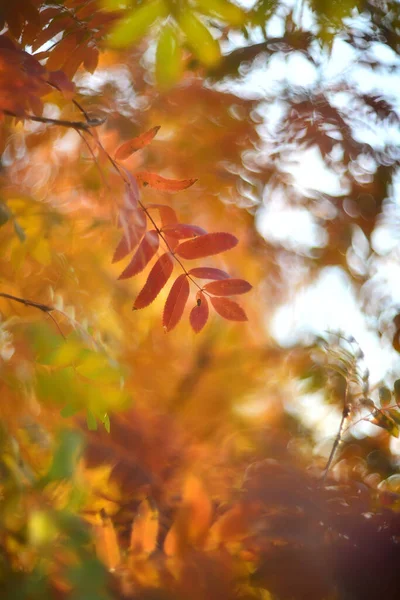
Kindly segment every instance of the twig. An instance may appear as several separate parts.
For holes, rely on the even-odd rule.
[[[46,117],[42,117],[29,114],[18,115],[12,112],[7,110],[3,110],[2,112],[7,115],[16,118],[21,118],[26,119],[37,122],[54,125],[70,128],[77,130],[85,131],[89,131],[91,128],[100,126],[106,121],[106,117],[99,118],[99,117],[87,120],[86,122],[80,121],[59,120]]]
[[[29,300],[12,295],[2,292],[0,292],[0,297],[3,297],[20,303],[26,306],[30,306],[36,308],[41,311],[45,313],[49,313],[56,309],[53,307],[44,304]]]

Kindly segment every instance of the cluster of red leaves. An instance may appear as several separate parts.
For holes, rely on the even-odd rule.
[[[197,179],[177,180],[167,179],[156,174],[147,172],[136,173],[135,177],[119,165],[120,171],[124,178],[126,185],[125,205],[119,216],[119,223],[124,231],[113,257],[113,262],[119,261],[135,250],[129,263],[120,275],[119,279],[127,279],[142,272],[159,250],[161,241],[165,246],[165,251],[159,256],[151,269],[146,282],[133,304],[133,310],[144,308],[153,302],[171,277],[174,266],[174,259],[184,271],[174,281],[164,306],[163,325],[167,332],[172,330],[180,321],[190,294],[190,281],[197,287],[196,302],[190,313],[190,325],[197,334],[206,325],[209,315],[208,298],[216,312],[225,319],[233,321],[247,321],[243,307],[228,297],[248,292],[252,287],[246,280],[230,277],[225,271],[211,266],[195,267],[187,270],[181,260],[195,260],[218,254],[235,247],[238,242],[236,237],[226,232],[208,233],[199,226],[181,223],[175,211],[169,205],[155,204],[143,204],[140,200],[139,185],[148,186],[157,190],[169,192],[176,192],[186,189],[195,183]],[[115,161],[124,160],[150,143],[160,128],[155,127],[137,137],[124,143],[116,150]],[[158,212],[160,224],[153,218],[153,209]],[[198,279],[211,281],[202,286],[197,283]],[[153,228],[147,232],[147,220],[152,224]]]
[[[32,111],[35,115],[40,115],[42,111],[41,97],[51,92],[55,86],[66,95],[74,93],[74,86],[61,71],[50,72],[39,63],[37,59],[21,49],[3,34],[0,38],[0,111],[11,113],[18,116],[23,116],[27,112]]]
[[[46,67],[48,71],[62,70],[68,78],[72,79],[81,64],[88,72],[94,72],[97,66],[99,55],[98,45],[108,31],[110,27],[117,17],[117,13],[102,10],[101,2],[97,0],[90,0],[84,3],[80,0],[66,0],[62,3],[55,3],[51,6],[44,6],[37,0],[19,0],[15,2],[3,2],[0,13],[3,23],[0,22],[0,29],[7,23],[9,33],[15,41],[21,40],[23,46],[30,46],[35,53],[61,33],[62,37],[45,50],[41,51],[35,55],[35,59],[40,60],[47,59]]]

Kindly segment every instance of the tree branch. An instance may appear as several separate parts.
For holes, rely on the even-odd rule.
[[[85,122],[81,121],[75,121],[61,120],[44,117],[37,116],[30,114],[19,115],[15,114],[8,110],[4,110],[3,113],[15,118],[19,118],[26,119],[37,122],[65,127],[83,131],[89,131],[91,128],[100,126],[106,121],[106,117],[100,117],[89,119]]]

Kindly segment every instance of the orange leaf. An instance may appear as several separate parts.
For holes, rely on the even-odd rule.
[[[113,263],[117,262],[129,254],[137,245],[140,241],[146,229],[146,218],[143,212],[138,210],[133,210],[126,213],[121,213],[120,218],[120,224],[124,229],[124,234],[117,247],[114,253],[112,261]],[[129,221],[125,220],[129,217]]]
[[[205,234],[206,232],[204,229],[198,226],[178,223],[176,224],[163,227],[162,232],[171,237],[179,239],[190,238]]]
[[[154,229],[146,233],[131,261],[119,277],[119,279],[126,279],[132,277],[142,271],[150,261],[157,251],[159,247],[159,235]]]
[[[140,172],[136,174],[137,181],[144,186],[148,185],[153,188],[162,191],[173,192],[177,192],[186,189],[194,184],[198,180],[196,179],[179,180],[167,179],[157,174],[146,172]]]
[[[153,267],[144,286],[137,297],[133,306],[133,309],[140,309],[145,307],[152,303],[166,283],[171,275],[173,270],[173,261],[170,253],[164,253],[158,260]]]
[[[179,245],[176,250],[176,254],[186,259],[196,259],[220,253],[230,249],[237,245],[238,239],[230,233],[216,232],[218,233],[209,233],[184,242]]]
[[[228,320],[237,321],[248,321],[247,317],[243,309],[235,302],[227,298],[223,298],[211,297],[210,299],[213,306],[217,313],[224,318]]]
[[[179,322],[182,316],[189,294],[189,283],[186,274],[181,274],[177,278],[172,286],[164,307],[163,318],[163,325],[167,332],[172,330]]]
[[[185,483],[183,493],[182,504],[178,510],[176,517],[172,526],[166,537],[164,544],[164,551],[169,556],[183,553],[188,543],[195,545],[201,545],[204,541],[210,525],[212,513],[212,504],[200,480],[193,475],[189,475]]]
[[[190,275],[196,278],[202,279],[206,279],[221,280],[229,278],[229,274],[219,269],[211,267],[197,267],[193,268],[189,271],[189,275]]]
[[[95,526],[95,541],[96,553],[103,564],[110,570],[115,570],[120,563],[121,558],[120,555],[120,551],[117,536],[112,521],[107,515],[100,516],[101,522]]]
[[[120,145],[116,151],[115,156],[115,160],[124,160],[128,158],[131,154],[143,148],[149,144],[153,139],[159,130],[161,126],[156,126],[148,131]]]
[[[218,281],[213,281],[205,285],[204,286],[204,290],[211,294],[218,296],[228,296],[246,293],[252,289],[252,285],[248,282],[244,280],[240,279],[226,279]]]
[[[219,518],[215,522],[210,529],[207,544],[207,549],[212,549],[218,546],[222,543],[228,543],[236,542],[248,537],[250,529],[249,525],[250,517],[249,513],[242,504],[238,504],[226,512]]]
[[[157,541],[159,525],[158,520],[158,511],[151,507],[149,501],[146,499],[141,502],[139,506],[138,511],[133,523],[130,541],[130,549],[133,554],[140,554],[145,553],[149,554],[154,551],[157,545]]]
[[[209,310],[208,303],[206,297],[202,292],[197,292],[197,304],[192,310],[190,314],[190,323],[192,328],[196,334],[200,332],[207,322],[209,314]]]

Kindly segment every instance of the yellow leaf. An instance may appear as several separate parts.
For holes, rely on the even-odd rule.
[[[213,38],[210,32],[204,24],[191,12],[186,11],[181,14],[179,20],[179,24],[186,37],[188,44],[201,63],[208,67],[215,66],[220,60],[221,56],[218,42]]]
[[[205,14],[222,20],[235,27],[239,27],[243,25],[246,19],[246,13],[239,7],[226,0],[196,0],[196,4],[198,9]]]
[[[171,25],[167,23],[164,27],[159,37],[156,54],[156,77],[159,87],[164,88],[170,88],[180,80],[183,69],[182,51],[176,29]]]
[[[143,3],[140,8],[136,8],[129,12],[113,29],[108,39],[109,44],[115,48],[125,48],[136,42],[147,34],[151,26],[157,19],[168,15],[168,9],[164,0],[154,0],[152,1]]]

